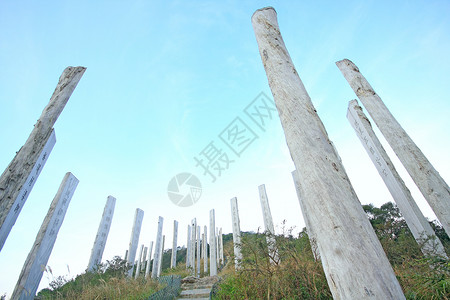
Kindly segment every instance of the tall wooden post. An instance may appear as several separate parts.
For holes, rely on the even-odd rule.
[[[191,241],[190,260],[190,267],[192,267],[192,275],[195,276],[196,265],[195,262],[195,256],[196,250],[195,252],[196,246],[196,240],[197,222],[195,217],[191,222]]]
[[[138,278],[140,274],[142,258],[144,246],[144,244],[142,244],[139,251],[137,263],[135,275],[135,279],[137,279]]]
[[[233,238],[234,250],[235,264],[235,268],[237,271],[240,267],[240,263],[242,259],[241,246],[241,239],[240,224],[238,208],[237,198],[235,197],[231,199],[231,208],[232,222]]]
[[[34,299],[35,295],[41,279],[54,245],[60,228],[62,224],[71,199],[79,182],[77,178],[71,172],[66,173],[60,186],[51,204],[47,214],[36,237],[35,242],[24,264],[17,283],[10,299],[19,300]]]
[[[224,263],[224,259],[223,242],[223,237],[222,228],[219,229],[219,234],[218,238],[219,242],[219,257],[220,265],[223,265]]]
[[[374,132],[370,123],[355,99],[349,102],[347,118],[354,129],[369,156],[390,192],[414,237],[421,247],[422,252],[426,255],[436,255],[447,258],[443,245],[437,237],[435,233],[415,202],[409,190],[404,183]]]
[[[154,242],[152,240],[149,247],[149,253],[148,255],[146,269],[145,274],[145,278],[147,278],[149,274],[150,270],[151,258],[152,257],[153,245]]]
[[[14,158],[5,170],[0,177],[0,251],[32,189],[56,141],[53,130],[53,126],[61,113],[86,69],[83,67],[67,67],[63,72],[59,79],[57,86],[48,104],[44,109],[41,115],[24,145],[17,153]]]
[[[210,209],[210,236],[209,240],[210,246],[210,276],[216,276],[217,274],[217,269],[216,246],[215,225],[215,212],[213,208],[211,211]]]
[[[128,272],[128,277],[131,277],[132,275],[133,270],[135,262],[136,254],[138,246],[140,233],[144,214],[144,211],[138,208],[137,208],[135,212],[135,213],[132,230],[130,239],[128,255],[128,265],[132,267],[131,268]]]
[[[260,197],[260,201],[262,209],[265,229],[265,233],[267,234],[266,239],[268,245],[269,255],[272,260],[272,263],[279,263],[279,258],[276,247],[275,233],[272,216],[271,214],[265,187],[264,183],[258,187]]]
[[[103,214],[97,233],[91,253],[90,259],[88,264],[87,271],[93,271],[96,266],[101,263],[102,257],[108,236],[113,216],[114,212],[115,205],[116,199],[112,196],[108,196],[106,204],[104,208]]]
[[[208,244],[207,231],[207,227],[205,224],[204,229],[203,247],[204,259],[204,273],[206,274],[208,271]]]
[[[163,259],[164,252],[165,240],[165,235],[163,235],[162,239],[162,243],[160,257],[160,261],[158,265],[157,277],[160,277],[162,269]]]
[[[200,234],[201,236],[200,226],[197,226],[197,251],[196,249],[197,255],[197,273],[197,277],[200,277],[201,267],[200,269],[201,263],[200,251],[201,243],[201,239]]]
[[[148,249],[148,247],[144,247],[144,249],[141,259],[141,269],[144,270],[147,264],[146,265],[146,260]]]
[[[177,246],[178,226],[178,223],[175,219],[174,221],[173,240],[172,246],[171,263],[171,268],[176,268],[176,264]]]
[[[354,63],[347,59],[336,62],[338,67],[382,133],[427,201],[441,223],[445,231],[450,235],[450,190],[448,185],[414,142],[393,116],[381,99],[376,93]]]
[[[187,238],[186,258],[186,268],[187,270],[190,266],[190,261],[191,243],[191,225],[188,225]]]
[[[295,170],[291,172],[296,190],[297,195],[300,205],[304,221],[306,226],[311,248],[314,258],[316,261],[320,260],[320,255],[318,250],[317,241],[316,235],[314,234],[314,230],[309,219],[309,215],[303,202],[301,195],[301,185],[296,170]]]
[[[261,57],[283,127],[289,149],[301,182],[301,194],[311,218],[311,225],[314,226],[325,274],[334,299],[365,299],[373,297],[379,299],[405,299],[401,288],[377,237],[357,198],[338,155],[330,140],[322,123],[291,60],[280,33],[274,8],[265,8],[256,11],[252,17],[252,22],[258,44]]]
[[[162,235],[163,227],[163,217],[159,216],[157,234],[155,248],[155,253],[153,261],[152,269],[152,273],[151,277],[154,278],[158,277],[159,266],[161,261],[161,257],[163,246],[163,233]]]

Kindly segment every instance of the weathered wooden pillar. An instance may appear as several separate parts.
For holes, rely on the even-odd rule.
[[[152,268],[152,273],[151,277],[154,278],[158,277],[158,273],[159,267],[161,260],[161,256],[163,245],[163,233],[162,235],[163,227],[163,217],[159,216],[157,234],[155,246],[155,251]]]
[[[415,202],[410,192],[399,175],[382,145],[376,136],[369,121],[355,99],[349,102],[347,118],[355,131],[362,144],[390,192],[414,237],[421,247],[422,252],[426,255],[436,255],[447,258],[443,245],[437,237],[435,233]]]
[[[450,235],[450,190],[448,185],[405,131],[390,112],[379,96],[376,93],[354,63],[347,59],[336,62],[338,67],[384,136],[427,201],[448,235]]]
[[[150,270],[151,260],[153,248],[153,241],[151,241],[150,244],[149,248],[149,252],[147,260],[145,275],[145,278],[147,278],[149,274]]]
[[[204,273],[206,274],[208,271],[208,255],[207,251],[208,247],[207,234],[207,227],[205,224],[204,229],[203,247],[203,251],[204,257],[203,255],[204,263]]]
[[[237,198],[235,197],[231,199],[231,206],[232,224],[233,236],[234,252],[235,264],[235,268],[237,271],[240,267],[240,263],[242,259],[241,246],[241,237],[240,224],[238,208]]]
[[[216,247],[215,224],[215,212],[213,208],[211,211],[210,209],[210,235],[209,239],[210,247],[210,276],[216,276],[217,274],[217,261],[216,254],[217,256]]]
[[[219,233],[218,228],[217,226],[215,231],[216,241],[216,259],[217,265],[219,268],[220,264],[219,257],[220,257],[219,252]]]
[[[186,257],[186,268],[187,270],[190,266],[190,261],[191,243],[191,230],[192,230],[190,225],[188,225],[187,240]]]
[[[315,260],[317,261],[320,260],[320,255],[318,249],[316,236],[314,232],[314,228],[311,226],[311,222],[309,219],[309,215],[303,202],[301,195],[301,185],[296,170],[295,170],[291,172],[296,190],[297,195],[305,224],[307,231],[311,247],[312,252]]]
[[[200,232],[200,226],[197,226],[197,277],[201,277],[200,276],[201,267],[200,269],[201,264],[200,249],[201,246],[200,239],[201,230]]]
[[[54,92],[24,145],[17,153],[14,158],[5,170],[0,177],[0,252],[5,242],[7,237],[30,193],[56,141],[53,130],[53,126],[61,113],[86,69],[83,67],[67,67],[60,76],[59,81]]]
[[[60,186],[51,204],[47,214],[36,237],[35,242],[24,264],[17,283],[10,299],[34,299],[38,287],[54,245],[60,228],[62,224],[71,199],[79,182],[77,178],[69,172],[66,173]]]
[[[178,223],[175,219],[174,221],[173,240],[172,246],[171,263],[171,268],[176,268],[176,264],[177,246],[178,226]]]
[[[146,259],[147,255],[148,247],[144,247],[144,249],[141,259],[141,269],[144,270],[145,270],[146,266]]]
[[[195,262],[196,237],[197,223],[196,218],[194,218],[191,222],[191,241],[190,260],[190,267],[192,267],[192,275],[195,276],[196,265]]]
[[[128,251],[127,249],[124,256],[124,260],[127,260],[128,258]]]
[[[220,228],[219,231],[219,237],[218,235],[219,243],[219,255],[220,265],[223,265],[224,263],[224,259],[223,242],[223,237],[222,228]]]
[[[142,244],[139,251],[137,263],[135,275],[135,279],[137,279],[139,276],[141,268],[142,258],[144,246],[144,244]]]
[[[114,213],[114,211],[116,200],[113,196],[108,196],[106,204],[103,213],[102,218],[100,223],[91,253],[91,254],[87,269],[88,272],[93,271],[97,265],[101,263],[102,257],[108,236],[112,220]]]
[[[269,256],[272,260],[271,263],[279,263],[279,257],[277,252],[275,236],[275,232],[273,222],[267,195],[264,183],[258,187],[260,197],[260,201],[262,209],[265,229],[266,236],[266,240],[268,245]]]
[[[310,216],[311,225],[314,226],[324,271],[334,299],[405,299],[401,288],[377,237],[357,198],[338,155],[328,136],[324,127],[301,81],[284,44],[278,25],[275,11],[272,7],[256,10],[252,17],[252,22],[258,44],[261,57],[282,123],[290,153],[296,167],[301,184],[301,195]]]
[[[132,267],[131,268],[128,272],[128,277],[131,277],[132,275],[133,270],[138,246],[140,233],[144,214],[144,211],[138,208],[137,208],[135,212],[135,213],[132,230],[130,240],[127,261],[128,259],[128,265]]]
[[[157,278],[158,277],[160,277],[162,269],[163,260],[164,252],[165,239],[165,235],[163,235],[162,240],[162,244],[160,256],[160,262],[158,266]]]

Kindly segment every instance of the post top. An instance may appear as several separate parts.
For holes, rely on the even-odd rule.
[[[263,7],[265,8],[258,9],[253,13],[252,18],[253,20],[253,18],[257,13],[262,12],[266,10],[272,10],[276,13],[274,14],[277,14],[275,9],[273,7],[269,6],[267,7]]]

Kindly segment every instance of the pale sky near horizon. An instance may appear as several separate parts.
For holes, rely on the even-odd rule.
[[[448,89],[450,81],[450,2],[446,1],[257,1],[158,1],[5,1],[0,1],[0,135],[0,171],[4,170],[24,143],[50,97],[64,68],[68,66],[86,66],[87,70],[55,125],[56,144],[0,254],[0,265],[5,272],[0,273],[0,294],[11,295],[23,265],[51,202],[66,172],[71,171],[80,181],[70,204],[48,263],[55,277],[61,275],[76,276],[86,269],[107,195],[117,197],[115,212],[103,259],[124,254],[128,247],[135,208],[145,210],[140,244],[148,245],[156,236],[158,216],[163,216],[167,250],[171,244],[173,219],[179,220],[179,246],[186,245],[186,226],[195,216],[200,226],[209,225],[209,209],[216,209],[216,225],[231,233],[230,198],[238,197],[242,231],[256,231],[264,225],[258,195],[258,185],[265,184],[277,233],[282,233],[282,220],[297,233],[304,225],[290,172],[294,169],[277,114],[262,129],[245,114],[245,108],[262,92],[272,99],[250,20],[254,10],[271,5],[277,10],[281,33],[299,74],[340,156],[361,203],[379,205],[393,200],[346,118],[347,103],[357,98],[334,63],[346,57],[354,62],[400,123],[448,183],[450,178],[449,157],[450,102]],[[167,186],[172,177],[183,172],[195,174],[203,185],[202,197],[194,206],[184,208],[175,205],[168,199]],[[193,160],[212,142],[234,160],[214,183]],[[254,132],[255,140],[238,156],[226,146],[219,136],[238,116]],[[432,220],[435,216],[376,128],[378,135],[425,216]],[[51,275],[45,273],[39,289],[48,287]]]

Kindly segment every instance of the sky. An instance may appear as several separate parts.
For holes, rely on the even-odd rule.
[[[113,220],[102,260],[124,255],[129,243],[135,208],[145,210],[139,244],[148,245],[155,240],[158,216],[163,216],[166,241],[172,240],[173,220],[179,221],[178,245],[185,245],[189,220],[196,218],[199,225],[209,225],[209,211],[215,208],[216,224],[225,233],[231,232],[230,198],[237,197],[242,231],[256,231],[264,227],[257,186],[265,184],[277,234],[292,227],[294,232],[302,231],[304,223],[291,176],[294,168],[277,113],[260,128],[246,113],[246,108],[257,100],[272,98],[251,24],[251,16],[256,9],[271,5],[276,9],[281,32],[292,59],[319,115],[335,145],[361,203],[379,205],[393,200],[346,118],[348,101],[357,98],[334,63],[346,57],[354,62],[399,122],[447,182],[450,178],[449,133],[450,105],[448,87],[450,80],[450,3],[446,1],[129,1],[4,1],[0,2],[0,114],[0,170],[4,170],[24,143],[53,92],[64,67],[83,66],[87,69],[54,127],[57,142],[0,254],[0,285],[0,294],[11,295],[23,265],[53,198],[66,172],[72,172],[80,181],[70,204],[48,263],[54,274],[44,273],[39,289],[45,288],[52,279],[61,276],[74,277],[86,269],[104,206],[110,194],[117,199]],[[202,196],[193,206],[181,207],[171,202],[167,192],[169,181],[183,171],[195,175],[202,184]],[[251,143],[235,153],[225,144],[223,131],[241,121],[253,133]],[[425,216],[431,220],[436,219],[432,211],[377,129],[377,134]],[[231,162],[214,180],[196,163],[213,146]]]

